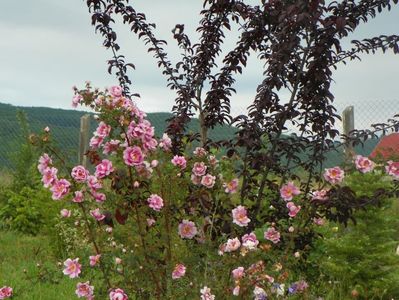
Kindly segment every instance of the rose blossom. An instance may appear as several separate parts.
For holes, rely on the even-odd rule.
[[[247,213],[247,211],[245,207],[240,205],[241,206],[239,206],[232,210],[233,222],[234,223],[242,227],[246,227],[251,220],[248,218]]]
[[[182,264],[176,264],[176,265],[172,273],[172,279],[178,279],[184,276],[186,271],[186,267]]]
[[[93,136],[90,140],[89,144],[92,149],[98,149],[102,144],[104,140],[104,137],[98,136]]]
[[[318,225],[319,226],[323,226],[325,223],[325,219],[321,218],[314,218],[313,220],[314,224]]]
[[[101,254],[96,254],[98,255],[90,256],[89,257],[90,266],[92,266],[93,267],[99,263],[101,256]]]
[[[72,202],[79,203],[83,202],[83,198],[84,196],[82,191],[75,191],[74,194],[75,195],[73,199],[72,198]]]
[[[178,228],[178,232],[181,238],[183,238],[192,239],[197,233],[197,229],[194,222],[188,220],[184,220],[179,224]]]
[[[240,290],[240,286],[238,285],[236,286],[235,286],[232,292],[233,295],[235,296],[239,296]]]
[[[113,290],[112,290],[109,295],[109,299],[112,300],[128,300],[128,297],[126,293],[122,289],[118,288]]]
[[[288,201],[292,200],[293,197],[300,194],[301,193],[299,188],[295,186],[296,185],[292,182],[288,182],[288,183],[282,186],[280,190],[280,194],[282,198],[286,201]]]
[[[144,155],[140,147],[136,146],[132,147],[128,147],[124,150],[123,154],[123,158],[126,165],[133,166],[138,166],[142,164],[144,160]]]
[[[355,165],[357,169],[358,170],[363,173],[365,173],[369,172],[373,170],[375,166],[375,163],[368,158],[360,155],[357,155],[355,159]]]
[[[103,159],[101,163],[96,166],[95,176],[100,179],[105,177],[111,174],[114,170],[112,163],[112,162],[106,159]]]
[[[264,231],[264,237],[265,239],[270,241],[276,244],[280,241],[280,233],[273,227],[269,227],[265,233]]]
[[[147,218],[146,220],[147,222],[147,226],[151,227],[152,226],[156,223],[155,219],[151,218]]]
[[[228,183],[224,183],[223,186],[225,188],[225,192],[228,193],[232,194],[237,192],[239,180],[236,178],[234,179],[233,179],[229,182]]]
[[[288,208],[289,212],[289,216],[293,218],[294,217],[295,217],[300,210],[301,208],[301,206],[296,206],[295,203],[291,202],[288,202],[286,206]]]
[[[64,267],[63,274],[67,275],[71,278],[73,278],[78,277],[81,272],[81,266],[78,261],[79,261],[79,258],[76,258],[73,260],[69,258],[64,262],[65,269]]]
[[[101,121],[98,126],[95,132],[93,133],[97,136],[104,138],[108,136],[111,130],[111,126],[106,124],[105,122]]]
[[[100,210],[101,209],[97,208],[94,210],[90,210],[90,215],[94,217],[97,221],[100,221],[104,219],[105,217],[105,215],[101,213],[100,214]]]
[[[207,168],[207,167],[204,162],[196,162],[193,167],[192,172],[195,176],[201,176],[205,175]]]
[[[83,97],[79,94],[75,95],[74,96],[72,99],[72,107],[76,108],[78,105],[83,99]]]
[[[200,300],[215,300],[215,295],[211,294],[211,289],[206,286],[204,286],[200,291],[201,295]]]
[[[72,178],[77,182],[82,183],[86,181],[89,174],[89,172],[84,166],[80,165],[76,166],[72,169],[71,174]]]
[[[89,175],[87,179],[87,183],[88,187],[92,190],[96,190],[102,188],[102,184],[98,179],[98,178],[93,175]]]
[[[172,142],[168,135],[165,132],[159,142],[159,147],[166,151],[170,150],[170,149],[172,146]]]
[[[54,200],[58,200],[64,197],[69,191],[70,186],[71,184],[65,179],[61,179],[56,181],[55,181],[53,185],[50,190],[52,191],[52,199]]]
[[[108,92],[109,92],[111,96],[118,98],[122,96],[123,89],[121,88],[123,87],[118,86],[112,86],[108,88]]]
[[[49,165],[52,164],[52,160],[51,159],[47,153],[44,153],[39,159],[38,169],[41,174],[43,174],[43,171],[48,168]]]
[[[90,282],[88,281],[84,283],[80,283],[82,282],[77,283],[76,290],[75,292],[79,299],[80,298],[84,297],[88,299],[93,299],[94,286],[90,286]]]
[[[388,166],[385,167],[387,173],[390,175],[394,177],[394,179],[399,179],[399,162],[388,161]]]
[[[241,279],[244,275],[244,267],[241,266],[233,270],[232,271],[232,275],[235,280],[237,280]]]
[[[233,238],[235,239],[228,239],[225,247],[224,252],[231,252],[237,250],[241,245],[241,244],[238,238]]]
[[[7,286],[2,286],[4,287],[0,288],[0,300],[6,299],[12,297],[13,295],[13,290],[12,288]]]
[[[62,209],[60,212],[61,217],[65,218],[69,218],[71,215],[71,211],[67,209]]]
[[[216,177],[209,174],[208,174],[204,176],[203,176],[201,180],[201,184],[206,187],[208,188],[212,188],[214,186],[216,179]]]
[[[324,201],[328,199],[327,195],[328,191],[329,190],[321,189],[323,190],[318,190],[314,191],[311,193],[312,199],[313,200],[315,200]]]
[[[93,191],[92,189],[91,194],[94,198],[96,201],[97,202],[101,203],[105,201],[106,199],[106,195],[103,193],[99,193],[94,190]]]
[[[325,169],[324,177],[328,182],[332,184],[336,184],[342,182],[344,178],[344,172],[341,168],[337,166],[337,167]]]
[[[107,155],[108,154],[115,154],[120,144],[120,141],[118,140],[110,140],[110,141],[105,143],[103,147],[103,153]]]
[[[253,250],[258,246],[259,242],[256,237],[256,236],[252,231],[250,234],[246,234],[241,238],[242,242],[242,246],[248,249],[249,250]]]
[[[202,157],[207,155],[207,152],[204,148],[200,147],[196,147],[194,151],[193,152],[194,155],[198,157]]]
[[[201,183],[201,177],[196,176],[193,174],[191,174],[191,179],[192,183],[196,185],[200,185]]]
[[[149,207],[156,211],[160,211],[164,205],[163,200],[159,195],[153,194],[147,199],[147,200]]]
[[[41,180],[43,183],[44,187],[48,188],[52,186],[55,181],[56,183],[57,179],[57,174],[58,170],[56,168],[52,167],[48,167],[42,172],[42,176],[43,175]]]
[[[180,168],[181,169],[185,169],[186,167],[186,160],[184,156],[181,156],[175,155],[171,161],[173,165],[174,165]]]

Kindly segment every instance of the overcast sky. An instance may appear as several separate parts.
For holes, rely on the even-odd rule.
[[[102,45],[101,36],[94,34],[85,0],[30,0],[8,1],[2,0],[0,6],[0,102],[23,106],[43,106],[69,109],[72,95],[71,86],[76,85],[81,88],[88,79],[97,87],[106,87],[117,83],[114,77],[108,75],[106,61],[110,58],[110,54]],[[380,53],[364,57],[362,62],[352,62],[336,71],[333,89],[339,110],[347,104],[361,105],[365,102],[376,104],[379,109],[390,115],[399,111],[399,83],[399,56],[395,56],[391,53],[385,54]],[[173,104],[174,94],[166,88],[165,79],[157,68],[155,60],[146,52],[146,48],[128,31],[121,26],[119,40],[122,47],[121,53],[125,54],[129,61],[134,62],[137,68],[132,77],[134,84],[134,91],[141,94],[140,107],[148,112],[163,111],[170,111]],[[136,0],[131,1],[138,10],[145,12],[149,20],[158,24],[157,36],[169,41],[168,47],[171,59],[175,62],[178,57],[174,41],[171,40],[171,30],[177,22],[185,24],[188,32],[193,34],[200,18],[198,13],[202,5],[202,0]],[[251,60],[244,76],[238,78],[238,94],[231,105],[235,114],[243,113],[253,98],[256,86],[261,80],[261,67],[256,60]],[[390,12],[385,12],[360,28],[349,40],[366,38],[382,34],[399,34],[399,5]],[[230,36],[226,42],[226,49],[233,46],[234,36]],[[261,1],[251,0],[250,3],[256,3]]]

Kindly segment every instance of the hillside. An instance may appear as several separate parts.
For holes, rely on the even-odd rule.
[[[12,168],[12,156],[21,144],[21,131],[16,116],[18,109],[26,112],[31,132],[40,132],[44,127],[49,126],[55,139],[65,152],[74,160],[77,156],[78,141],[80,118],[87,112],[72,110],[57,109],[42,107],[18,107],[7,104],[0,103],[0,169],[5,168]],[[156,136],[161,136],[165,129],[166,125],[166,120],[172,115],[169,113],[149,113],[148,118],[154,126],[156,130]],[[210,132],[210,137],[215,140],[219,140],[233,137],[235,128],[227,126],[219,126]],[[327,154],[327,160],[324,166],[329,167],[342,163],[342,149]],[[378,139],[367,140],[364,147],[356,147],[356,153],[368,156],[378,142]],[[193,119],[189,127],[189,131],[198,133],[199,123],[198,119]],[[91,126],[93,132],[96,127],[96,121],[93,120]]]
[[[12,168],[12,163],[11,156],[18,148],[21,143],[21,130],[16,116],[18,109],[26,112],[31,132],[39,132],[49,125],[53,136],[60,146],[73,158],[77,157],[77,153],[79,134],[80,118],[87,112],[72,110],[57,109],[42,107],[19,107],[6,104],[0,103],[0,168]],[[148,118],[155,128],[157,137],[161,136],[166,127],[166,120],[172,115],[169,113],[148,113]],[[210,137],[215,140],[233,137],[235,128],[227,126],[220,126],[210,132]],[[189,126],[189,131],[194,132],[198,132],[199,124],[199,120],[193,119]],[[91,128],[93,132],[96,127],[96,121],[92,121]]]

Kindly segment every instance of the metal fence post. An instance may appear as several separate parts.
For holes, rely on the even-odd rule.
[[[85,154],[87,152],[89,143],[90,120],[91,116],[88,114],[86,114],[80,118],[80,127],[79,146],[78,161],[80,165],[83,165],[86,169],[87,167],[87,158]]]
[[[347,136],[350,136],[350,132],[354,130],[355,129],[354,122],[354,108],[353,106],[349,106],[344,109],[342,114],[343,130],[343,134]],[[354,150],[351,144],[345,142],[344,146],[345,162],[349,162],[353,159],[354,151]]]

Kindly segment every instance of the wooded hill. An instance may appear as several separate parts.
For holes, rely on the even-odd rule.
[[[6,104],[0,103],[0,169],[13,167],[12,159],[22,143],[23,143],[22,132],[17,116],[17,111],[24,111],[26,114],[30,133],[41,132],[46,126],[50,127],[53,137],[66,153],[74,160],[77,156],[79,136],[80,118],[88,112],[73,110],[56,109],[44,107],[19,107]],[[172,115],[169,113],[148,113],[148,118],[155,128],[157,137],[160,137],[164,131],[166,126],[166,120]],[[219,140],[233,137],[235,131],[235,127],[225,126],[219,126],[210,132],[210,137],[214,140]],[[342,163],[342,147],[337,152],[335,151],[327,154],[327,160],[325,166],[330,166]],[[356,153],[368,156],[379,141],[374,139],[366,141],[364,147],[356,147]],[[193,119],[189,126],[189,132],[198,132],[199,124],[198,119]],[[96,127],[96,121],[93,119],[90,130],[94,131]]]

